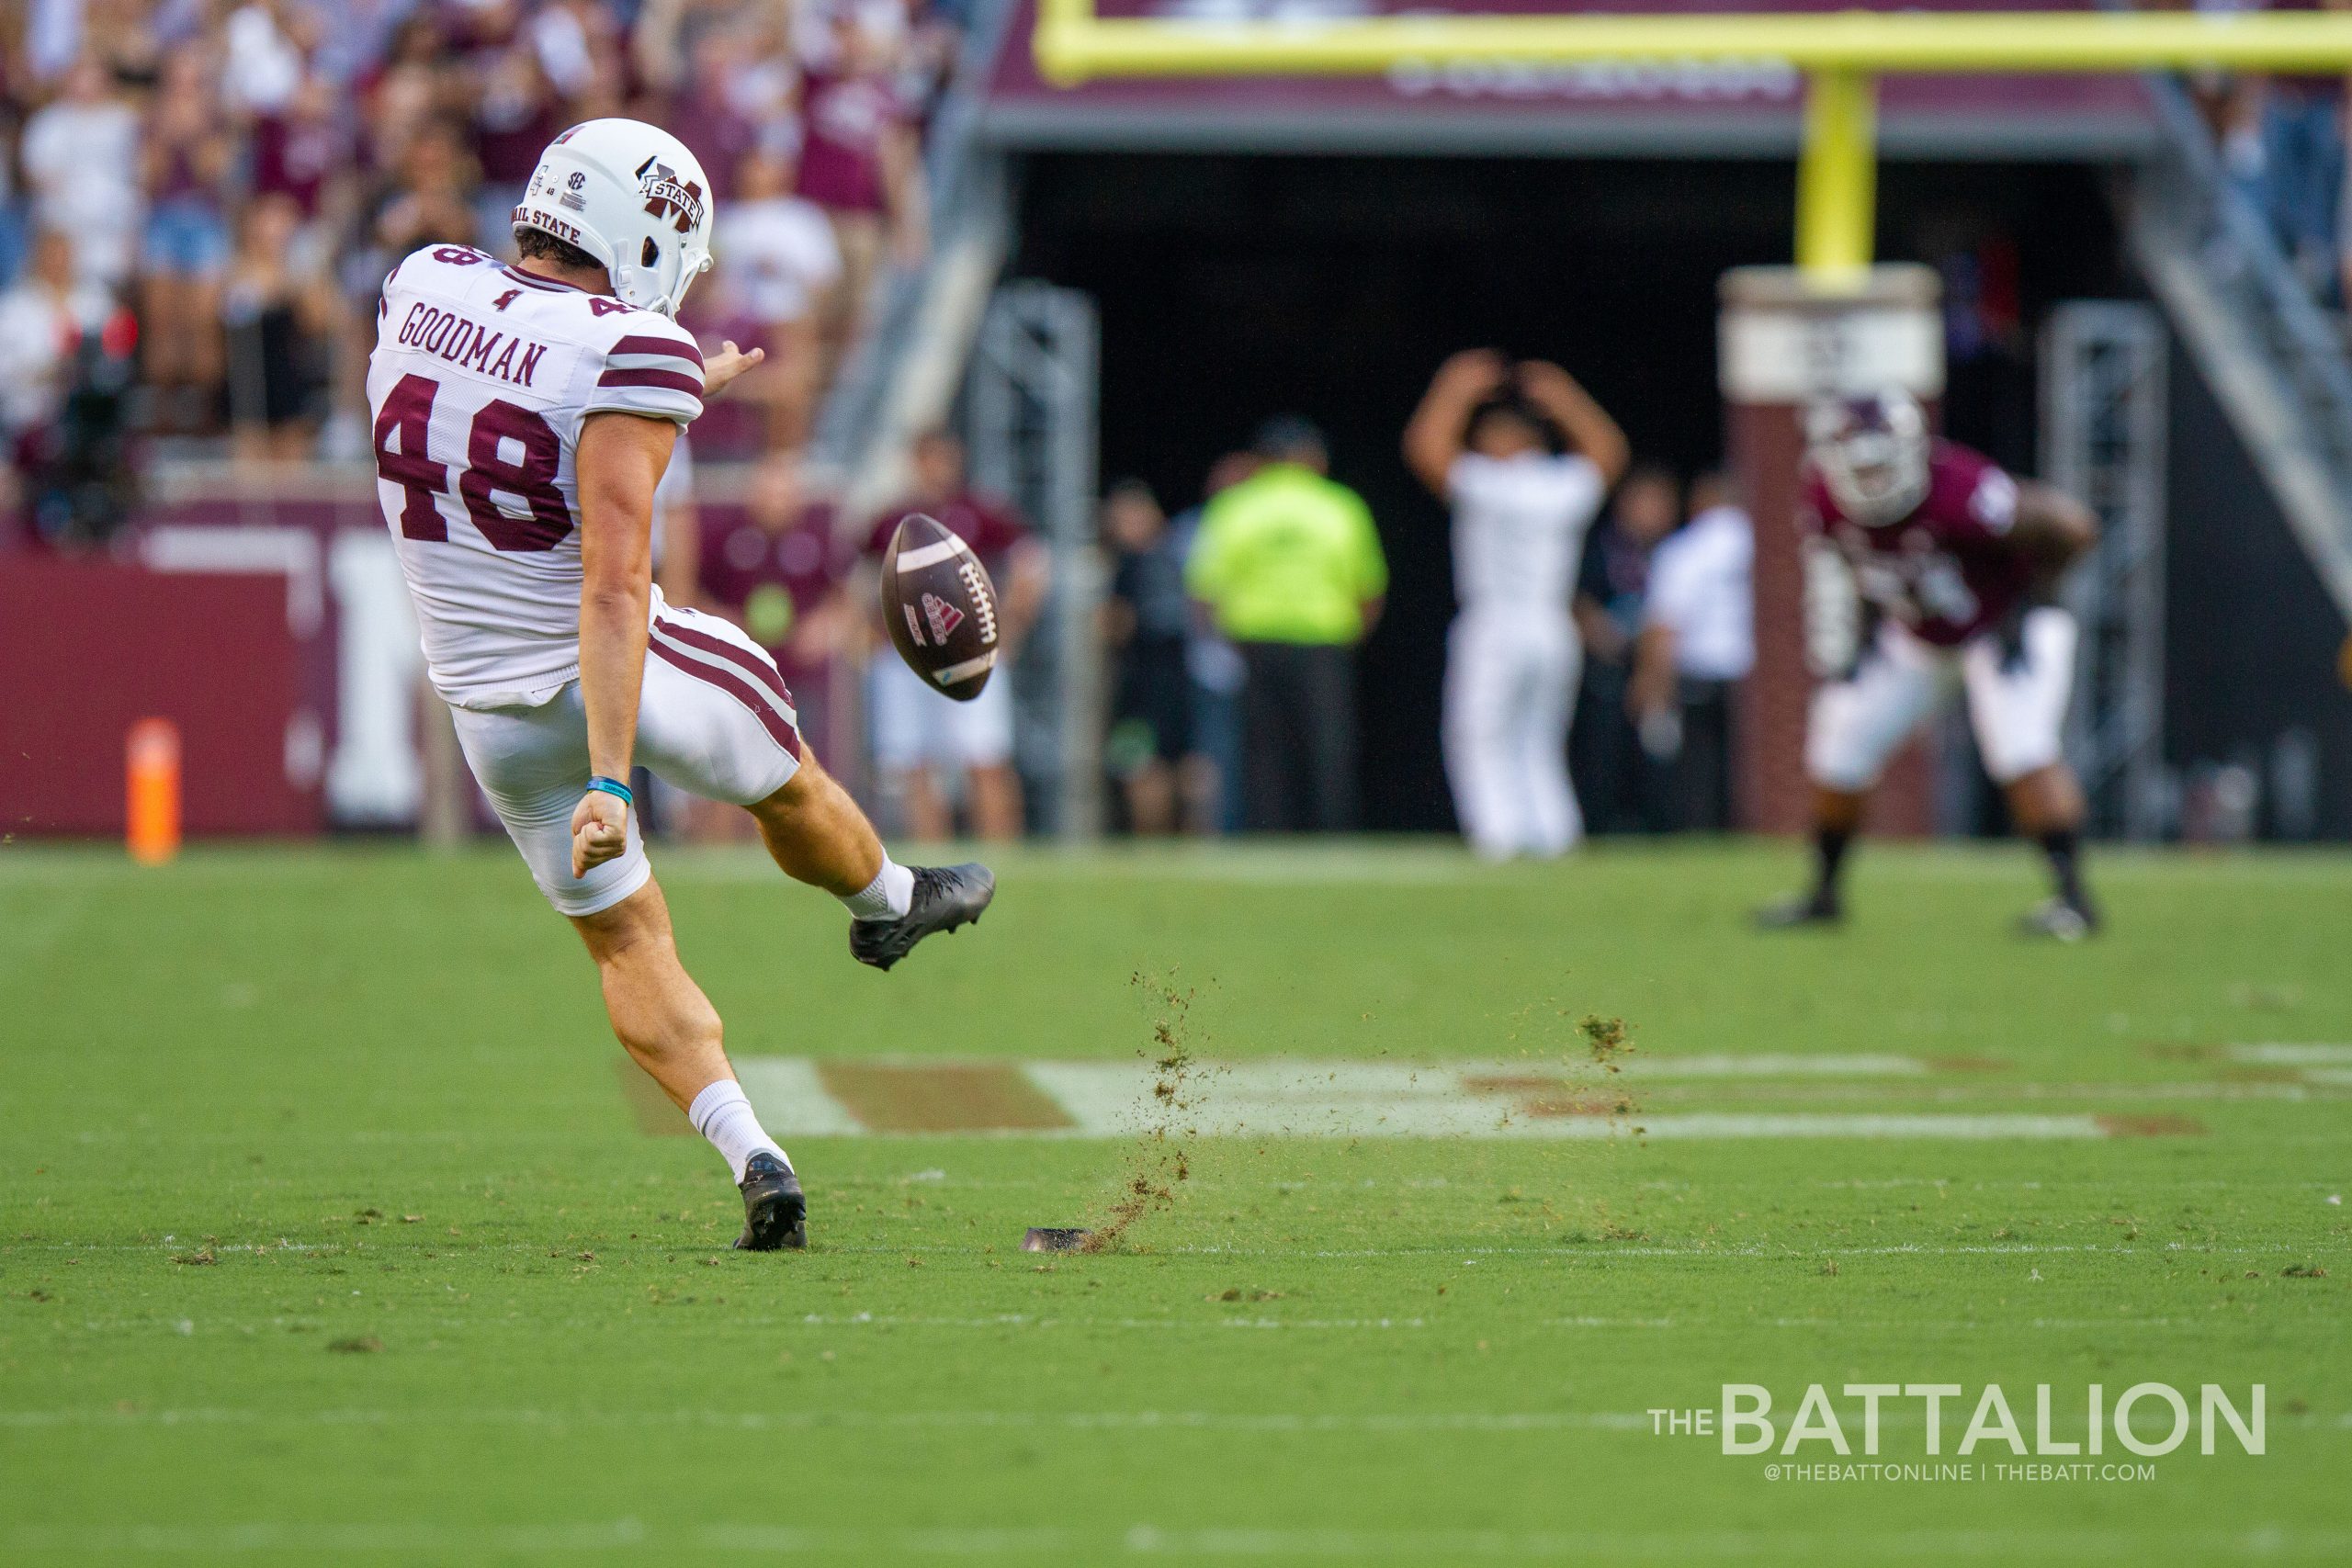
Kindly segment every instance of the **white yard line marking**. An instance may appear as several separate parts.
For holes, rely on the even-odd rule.
[[[1417,1316],[1329,1319],[1206,1315],[1197,1318],[1111,1318],[1012,1314],[968,1316],[877,1314],[729,1314],[728,1327],[740,1332],[810,1328],[841,1329],[1079,1332],[1096,1331],[1219,1334],[1227,1331],[1382,1332],[1430,1331],[1464,1337],[1494,1332],[1490,1322],[1474,1316],[1437,1321]],[[2206,1327],[2198,1320],[2165,1317],[2056,1318],[1946,1320],[1784,1317],[1761,1318],[1730,1312],[1722,1316],[1624,1317],[1589,1314],[1544,1319],[1532,1325],[1570,1332],[1684,1332],[1714,1335],[1729,1330],[1834,1331],[1973,1334],[2028,1330],[2060,1333]],[[209,1315],[200,1320],[159,1316],[147,1318],[85,1319],[72,1326],[83,1332],[153,1334],[188,1325],[188,1332],[202,1336],[298,1326],[322,1331],[321,1320],[277,1317],[260,1321]],[[487,1316],[402,1315],[408,1328],[439,1331],[479,1330],[498,1321]],[[606,1319],[542,1319],[536,1325],[547,1332],[578,1332],[610,1326]],[[0,1412],[0,1427],[40,1425],[44,1416]]]
[[[2294,1103],[2340,1100],[2344,1096],[2314,1090],[2352,1084],[2352,1069],[2306,1069],[2301,1082],[2221,1082],[2206,1080],[2157,1080],[2135,1083],[1921,1083],[1898,1081],[1748,1083],[1732,1089],[1714,1084],[1644,1085],[1637,1098],[1642,1105],[1736,1100],[1743,1104],[1796,1102],[1814,1104],[1895,1101],[1933,1105],[2065,1102],[2113,1104],[2183,1101]]]
[[[2254,1043],[2229,1044],[2223,1054],[2232,1061],[2247,1064],[2291,1066],[2352,1066],[2352,1043]]]
[[[1490,1256],[1546,1258],[1572,1262],[1602,1263],[1627,1258],[1751,1259],[1802,1259],[1826,1257],[1993,1257],[2085,1254],[2114,1256],[2256,1256],[2296,1261],[2308,1255],[2335,1256],[2346,1250],[2345,1244],[2283,1243],[2266,1247],[2166,1243],[2157,1247],[2089,1244],[1897,1245],[1871,1247],[1771,1247],[1751,1245],[1679,1247],[1560,1243],[1544,1247],[1466,1245],[1407,1247],[1302,1250],[1296,1247],[1171,1247],[1159,1249],[1165,1255],[1288,1258],[1363,1258]]]
[[[263,1521],[225,1524],[11,1525],[0,1530],[10,1556],[174,1556],[297,1551],[319,1562],[356,1553],[395,1553],[448,1561],[455,1553],[569,1557],[577,1553],[643,1549],[676,1560],[713,1554],[812,1557],[836,1562],[868,1561],[878,1555],[1037,1560],[1048,1553],[1091,1562],[1116,1558],[1400,1560],[1419,1563],[1486,1560],[1818,1561],[1818,1531],[1797,1528],[1631,1532],[1424,1527],[1268,1528],[1137,1523],[1123,1527],[810,1527],[761,1524],[651,1525],[631,1518],[525,1525],[355,1524]],[[1859,1560],[1886,1559],[2085,1562],[2144,1559],[2149,1542],[2138,1532],[2109,1528],[1841,1529],[1838,1549]],[[2352,1547],[2352,1530],[2267,1525],[2253,1529],[2171,1532],[2167,1547],[2220,1560],[2308,1558],[2338,1562]]]
[[[2086,1244],[1893,1245],[1863,1247],[1770,1247],[1730,1245],[1633,1246],[1611,1242],[1577,1243],[1562,1240],[1541,1247],[1479,1244],[1304,1251],[1295,1247],[1174,1247],[1159,1249],[1164,1255],[1296,1258],[1408,1258],[1436,1256],[1512,1256],[1588,1262],[1630,1258],[1805,1258],[1827,1256],[1997,1256],[2081,1253],[2123,1256],[2262,1256],[2291,1260],[2311,1253],[2333,1258],[2347,1250],[2345,1243],[2283,1242],[2267,1245],[2218,1245],[2167,1242],[2156,1247]],[[133,1243],[16,1243],[0,1248],[0,1252],[131,1253],[162,1256],[185,1250],[185,1244]],[[851,1255],[970,1257],[983,1255],[975,1247],[910,1243],[873,1246],[820,1243],[814,1251]],[[716,1233],[692,1245],[658,1239],[639,1244],[640,1250],[688,1258],[727,1252],[726,1236]],[[546,1253],[540,1242],[469,1243],[447,1251]],[[332,1254],[369,1251],[364,1246],[282,1248]],[[282,1250],[279,1247],[241,1247],[219,1246],[215,1252]],[[372,1251],[376,1257],[397,1256],[388,1248]]]
[[[809,1058],[747,1056],[735,1059],[736,1073],[746,1096],[753,1101],[775,1137],[857,1134],[865,1129],[850,1111],[824,1089],[815,1062]]]
[[[1578,1074],[1558,1063],[1502,1060],[1427,1064],[1276,1058],[1204,1065],[1182,1084],[1172,1105],[1157,1100],[1151,1066],[1136,1061],[1040,1061],[1010,1064],[1070,1119],[1069,1127],[1027,1132],[978,1124],[964,1132],[987,1135],[1118,1137],[1159,1125],[1202,1136],[1411,1137],[1581,1141],[1640,1134],[1657,1139],[2099,1139],[2124,1131],[2195,1132],[2191,1124],[2120,1128],[2089,1113],[1965,1112],[1645,1111],[1627,1100],[1621,1075]],[[1792,1098],[1797,1083],[1820,1084],[1825,1097],[1838,1090],[1828,1078],[1915,1082],[1933,1070],[1929,1063],[1899,1055],[1714,1055],[1636,1060],[1624,1075],[1651,1082],[1728,1085],[1750,1079],[1776,1082],[1772,1099]],[[869,1129],[824,1088],[811,1059],[746,1057],[738,1066],[755,1108],[778,1136],[841,1135]],[[1943,1084],[1922,1091],[1947,1101],[2007,1098],[2007,1088]],[[2119,1086],[2115,1099],[2176,1098],[2172,1086]],[[892,1062],[916,1077],[926,1065],[946,1069],[969,1064]],[[2199,1086],[2182,1099],[2215,1092]]]
[[[704,1428],[729,1431],[854,1429],[1063,1429],[1084,1432],[1188,1430],[1298,1433],[1521,1432],[1552,1430],[1648,1431],[1651,1417],[1642,1412],[1319,1412],[922,1410],[888,1411],[553,1410],[529,1408],[338,1409],[277,1411],[250,1407],[198,1407],[145,1411],[84,1409],[0,1411],[0,1429],[46,1429],[73,1427],[190,1427],[237,1426],[405,1427],[476,1426],[539,1427]]]
[[[1622,1076],[1648,1079],[1884,1077],[1909,1077],[1924,1076],[1933,1070],[1930,1062],[1916,1057],[1882,1054],[1816,1055],[1770,1054],[1744,1055],[1717,1054],[1687,1055],[1636,1055],[1622,1063]],[[1467,1070],[1481,1070],[1472,1064]]]

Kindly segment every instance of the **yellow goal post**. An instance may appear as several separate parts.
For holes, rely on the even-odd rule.
[[[1039,0],[1034,48],[1042,76],[1059,86],[1108,77],[1379,74],[1405,62],[1437,64],[1479,61],[1560,63],[1644,61],[1788,63],[1809,76],[1799,169],[1796,261],[1810,280],[1831,291],[1858,281],[1871,264],[1875,197],[1875,81],[1893,73],[2109,73],[2193,68],[2352,73],[2352,11],[2202,13],[2189,11],[1892,12],[1461,15],[1235,21],[1097,16],[1093,0]]]

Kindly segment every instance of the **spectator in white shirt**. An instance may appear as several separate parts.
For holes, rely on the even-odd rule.
[[[107,289],[77,276],[71,240],[55,231],[43,231],[35,238],[28,264],[15,284],[0,295],[0,543],[11,531],[11,514],[20,512],[42,532],[62,531],[40,515],[45,497],[50,497],[66,442],[60,418],[83,370],[85,344],[112,342],[126,355],[130,335],[128,312],[116,323],[117,304]]]
[[[115,306],[106,290],[76,276],[73,243],[62,232],[45,229],[36,239],[24,276],[0,297],[0,423],[10,447],[55,423],[69,388],[76,351],[85,334],[103,330]]]
[[[1468,351],[1442,365],[1404,435],[1405,455],[1415,474],[1453,508],[1453,538],[1459,614],[1450,629],[1442,742],[1458,818],[1476,852],[1486,858],[1558,855],[1582,839],[1583,822],[1566,769],[1566,748],[1580,667],[1580,649],[1570,606],[1584,534],[1627,461],[1627,444],[1616,423],[1563,369],[1542,362],[1513,366],[1492,351]],[[1554,449],[1560,434],[1570,444],[1565,455]]]
[[[1646,750],[1671,766],[1678,826],[1685,829],[1721,831],[1730,827],[1734,694],[1753,664],[1753,525],[1724,474],[1712,472],[1696,479],[1690,489],[1691,515],[1683,527],[1659,543],[1652,558],[1647,597],[1626,702]]]
[[[103,64],[86,57],[71,69],[62,96],[30,115],[21,141],[21,156],[33,200],[36,220],[42,227],[75,236],[74,255],[79,276],[118,289],[130,274],[146,207],[141,185],[140,116],[117,92]]]
[[[794,193],[796,173],[793,160],[771,149],[748,153],[738,164],[735,197],[719,209],[713,253],[720,258],[720,279],[730,313],[743,318],[749,334],[743,344],[765,349],[766,364],[744,377],[741,391],[765,408],[771,449],[794,450],[805,443],[815,400],[820,391],[819,325],[842,273],[842,259],[831,220],[821,207]]]

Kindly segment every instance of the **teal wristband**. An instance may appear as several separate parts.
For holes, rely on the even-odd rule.
[[[627,806],[633,806],[633,794],[627,784],[616,779],[603,775],[594,775],[589,780],[586,786],[587,791],[604,793],[616,796]]]

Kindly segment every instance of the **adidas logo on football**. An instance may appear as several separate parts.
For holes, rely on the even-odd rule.
[[[932,632],[934,646],[944,646],[955,630],[966,618],[963,613],[930,592],[924,592],[921,599],[922,607]]]

